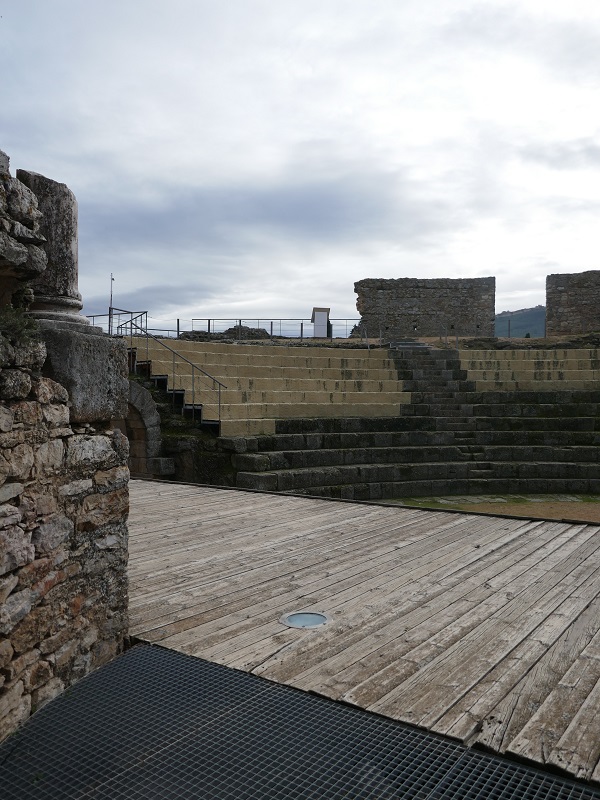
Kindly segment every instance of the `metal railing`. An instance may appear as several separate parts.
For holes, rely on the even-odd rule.
[[[152,326],[147,311],[137,312],[111,307],[107,314],[88,315],[91,324],[112,335],[135,314],[144,318],[143,327],[154,335],[164,338],[179,338],[181,334],[189,332],[205,332],[209,334],[220,334],[230,330],[234,338],[245,339],[243,328],[261,329],[271,339],[276,338],[307,339],[314,338],[313,322],[307,318],[211,318],[169,319],[164,327],[156,326],[156,322],[164,321],[152,318]],[[331,318],[330,323],[331,328],[328,338],[349,338],[353,331],[360,323],[360,318]]]
[[[172,329],[160,327],[156,328],[148,326],[148,311],[132,311],[111,307],[107,314],[88,315],[87,318],[93,326],[101,328],[106,333],[113,336],[130,318],[138,316],[143,319],[143,329],[163,338],[177,338],[177,331]]]
[[[314,338],[312,320],[299,318],[192,318],[192,332],[205,332],[209,334],[223,333],[230,330],[235,338],[241,339],[243,334],[243,328],[252,328],[264,331],[270,339],[277,338],[298,338],[302,340],[306,338]],[[328,338],[349,338],[353,328],[359,324],[359,319],[330,318],[330,330]],[[237,330],[240,335],[235,335]]]
[[[146,353],[146,362],[151,362],[149,344],[151,340],[170,353],[171,369],[171,375],[167,374],[167,379],[173,392],[172,397],[173,406],[175,406],[175,390],[179,389],[188,392],[183,385],[183,379],[191,377],[191,410],[192,420],[196,418],[196,388],[198,384],[198,394],[201,399],[203,392],[210,391],[216,392],[217,420],[221,424],[221,389],[227,389],[226,385],[207,372],[201,367],[175,350],[155,335],[146,329],[142,323],[147,322],[147,312],[132,312],[121,309],[111,309],[112,312],[118,311],[121,319],[116,328],[116,334],[125,338],[129,338],[130,348],[134,349],[134,338],[142,337],[145,341]],[[176,368],[178,364],[185,364],[191,371],[178,372]],[[110,320],[114,323],[115,316],[113,313]]]

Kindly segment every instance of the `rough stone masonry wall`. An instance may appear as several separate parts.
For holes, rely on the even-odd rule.
[[[595,270],[572,274],[552,274],[547,276],[546,283],[546,335],[579,334],[600,331],[600,271]]]
[[[5,322],[16,314],[7,304],[30,291],[27,281],[39,277],[48,260],[47,270],[53,269],[52,248],[45,246],[54,231],[44,227],[35,194],[21,182],[10,177],[7,157],[0,152],[0,243],[0,285],[5,297],[0,309],[0,405],[0,742],[34,711],[86,673],[111,659],[122,647],[127,629],[127,586],[126,582],[128,489],[127,438],[109,421],[112,414],[124,413],[126,405],[126,357],[122,343],[86,329],[85,321],[40,323],[41,335],[37,337],[25,328],[15,336]],[[53,188],[68,198],[68,189],[57,183]]]
[[[357,309],[369,336],[379,336],[381,332],[384,338],[451,335],[488,337],[494,335],[495,313],[495,277],[470,279],[417,279],[411,278],[389,279],[365,279],[355,283],[354,289],[357,294]]]

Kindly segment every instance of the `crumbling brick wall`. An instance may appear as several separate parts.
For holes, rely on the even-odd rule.
[[[551,274],[546,277],[546,335],[579,334],[600,331],[600,271],[593,270],[581,273],[569,274]]]
[[[123,343],[86,328],[85,321],[33,322],[19,305],[32,293],[29,282],[37,280],[45,268],[51,269],[52,257],[35,193],[9,174],[7,157],[0,152],[0,283],[3,300],[0,304],[0,742],[35,710],[88,672],[107,661],[122,649],[127,629],[127,525],[128,497],[127,440],[110,419],[126,413],[126,355]]]
[[[389,279],[366,279],[356,282],[354,289],[357,294],[357,308],[368,335],[394,339],[407,337],[452,335],[489,337],[494,335],[495,313],[495,277],[471,279],[417,279],[411,278]]]

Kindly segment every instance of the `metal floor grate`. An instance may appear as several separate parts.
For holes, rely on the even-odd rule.
[[[85,679],[37,713],[23,728],[0,746],[0,796],[4,800],[92,798],[111,800],[183,800],[220,798],[265,800],[276,799],[400,798],[460,800],[600,800],[600,791],[535,769],[467,749],[457,743],[363,711],[157,646],[139,645]]]

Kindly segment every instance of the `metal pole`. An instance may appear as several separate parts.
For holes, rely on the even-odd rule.
[[[303,325],[304,325],[303,321],[301,321],[300,326],[300,339],[302,342],[303,338]]]
[[[111,336],[113,332],[112,327],[112,318],[113,296],[113,284],[114,280],[113,273],[111,273],[110,293],[109,312],[109,333]]]
[[[180,333],[180,320],[178,317],[177,322],[177,339],[179,339]]]

